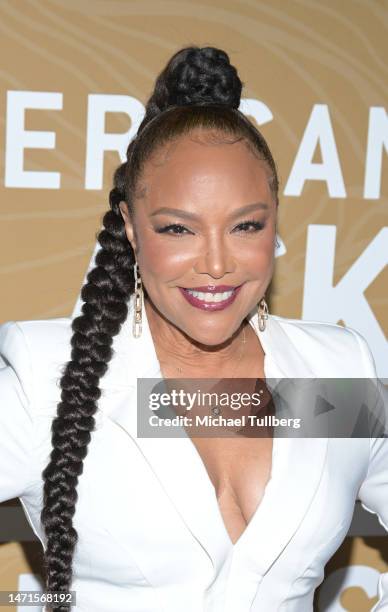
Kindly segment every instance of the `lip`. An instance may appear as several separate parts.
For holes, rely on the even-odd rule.
[[[226,308],[232,304],[235,300],[240,290],[244,283],[236,287],[221,285],[215,288],[211,285],[212,291],[203,291],[206,292],[213,293],[233,290],[232,295],[227,299],[220,302],[205,303],[205,302],[192,295],[188,292],[186,288],[178,287],[181,293],[186,300],[188,302],[193,306],[200,309],[207,311],[215,311],[222,310]],[[200,291],[199,287],[191,290]],[[224,289],[224,287],[229,287],[229,289]]]
[[[237,286],[223,285],[213,286],[215,285],[207,285],[209,286],[189,287],[182,287],[182,289],[190,289],[191,291],[195,291],[207,293],[216,293],[234,290],[241,286],[242,285]]]

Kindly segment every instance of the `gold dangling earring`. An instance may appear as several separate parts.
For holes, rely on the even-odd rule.
[[[142,315],[143,295],[143,291],[139,268],[137,261],[135,261],[134,268],[135,292],[135,304],[133,322],[132,333],[135,338],[139,338],[142,333]]]
[[[264,331],[266,327],[266,321],[268,318],[268,307],[266,302],[263,296],[258,305],[259,330]]]

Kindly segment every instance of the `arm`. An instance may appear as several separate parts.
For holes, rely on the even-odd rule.
[[[0,503],[21,496],[31,481],[31,475],[33,464],[31,450],[34,442],[31,406],[32,384],[31,365],[27,347],[21,328],[14,322],[8,322],[0,325]]]
[[[380,524],[388,531],[388,438],[373,438],[371,442],[369,466],[367,475],[360,488],[358,496],[364,509],[377,515]],[[378,593],[379,599],[375,606],[372,608],[371,612],[388,612],[388,572],[381,573],[378,586]]]
[[[361,485],[358,493],[358,497],[361,502],[362,507],[366,510],[377,515],[380,524],[388,531],[388,437],[382,437],[380,438],[370,438],[370,450],[368,470],[365,478]],[[379,599],[370,612],[388,612],[388,572],[381,574],[378,585],[378,593]],[[356,336],[360,346],[366,367],[366,377],[370,377],[377,378],[376,370],[374,360],[368,345],[364,338],[358,332]]]

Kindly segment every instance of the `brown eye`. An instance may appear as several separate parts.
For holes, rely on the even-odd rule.
[[[182,235],[185,231],[188,232],[187,227],[186,229],[183,225],[177,224],[171,224],[160,228],[158,228],[155,230],[157,233],[178,234]],[[170,231],[171,229],[176,230],[174,231]]]
[[[261,222],[259,222],[252,220],[247,220],[236,226],[236,230],[238,228],[242,229],[242,231],[249,231],[249,228],[252,227],[252,232],[260,231],[260,230],[264,228],[265,224]]]

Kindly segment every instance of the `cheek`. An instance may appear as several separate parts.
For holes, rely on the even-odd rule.
[[[242,275],[248,283],[247,288],[251,292],[255,293],[258,289],[262,290],[262,286],[267,286],[271,280],[274,270],[274,257],[263,252],[248,263],[240,267],[243,270]]]
[[[253,238],[250,240],[246,240],[245,242],[236,253],[236,257],[239,264],[245,268],[248,273],[254,276],[262,276],[264,270],[272,270],[274,263],[274,234],[270,232],[260,234],[257,238]]]
[[[192,265],[194,255],[188,241],[182,240],[178,238],[170,240],[160,239],[157,235],[153,235],[152,240],[143,240],[141,244],[141,249],[138,256],[139,264],[142,268],[144,277],[162,279],[166,280],[175,278],[187,271],[188,266]]]

